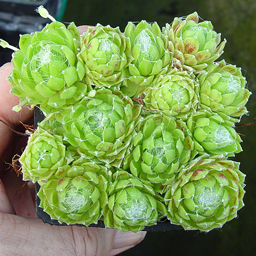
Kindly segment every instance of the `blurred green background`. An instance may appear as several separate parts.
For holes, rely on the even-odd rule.
[[[73,0],[68,2],[67,8],[63,20],[68,22],[73,21],[78,25],[86,24],[93,25],[100,23],[104,25],[119,26],[122,31],[129,20],[137,22],[143,19],[149,22],[157,21],[160,26],[163,26],[167,23],[171,23],[175,17],[185,16],[195,11],[197,11],[202,20],[210,20],[216,31],[222,34],[222,38],[227,38],[227,43],[222,56],[227,62],[242,68],[243,74],[247,79],[247,86],[253,92],[248,104],[249,115],[243,117],[240,123],[252,123],[256,114],[256,0],[206,0],[192,0],[188,1],[184,0],[175,1],[167,0],[140,0],[113,0],[109,1],[103,0]],[[256,249],[256,156],[256,126],[242,126],[237,129],[243,140],[242,146],[244,151],[236,156],[235,160],[241,163],[241,171],[246,174],[246,192],[244,200],[246,206],[238,212],[238,217],[225,225],[221,230],[214,230],[208,233],[204,233],[196,231],[186,231],[182,230],[167,232],[148,233],[144,241],[132,249],[121,254],[123,256],[134,255],[132,256],[143,255],[151,256],[156,255],[192,256],[197,255],[240,256],[255,255]]]
[[[188,1],[184,0],[177,1],[165,0],[140,0],[113,0],[109,1],[105,0],[70,0],[67,4],[63,19],[64,23],[74,21],[76,25],[95,25],[100,22],[103,25],[119,26],[122,31],[129,21],[137,22],[143,19],[149,22],[157,21],[160,26],[164,26],[167,23],[171,23],[175,17],[185,16],[195,11],[197,11],[202,20],[210,20],[217,32],[222,34],[222,38],[227,38],[227,43],[225,49],[225,53],[220,57],[228,62],[242,68],[243,74],[247,79],[247,85],[252,94],[247,105],[249,114],[242,118],[241,123],[253,123],[256,115],[256,0],[192,0]],[[256,182],[256,126],[243,126],[236,128],[243,140],[242,146],[244,151],[236,155],[235,160],[241,163],[241,171],[246,174],[246,192],[244,200],[246,206],[238,212],[238,217],[225,225],[222,229],[212,231],[208,233],[204,233],[197,231],[186,231],[182,230],[166,232],[148,233],[144,241],[135,247],[121,254],[123,256],[136,255],[151,256],[157,255],[190,256],[199,255],[216,256],[239,256],[256,255],[256,190],[255,186]]]

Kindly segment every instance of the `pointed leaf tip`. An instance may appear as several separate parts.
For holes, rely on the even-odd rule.
[[[191,20],[192,20],[196,23],[200,22],[199,21],[199,17],[197,12],[195,10],[195,12],[187,16],[186,21]]]

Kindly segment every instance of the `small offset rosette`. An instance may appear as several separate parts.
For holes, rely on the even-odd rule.
[[[124,93],[131,97],[138,97],[147,87],[151,85],[156,75],[164,74],[168,72],[172,63],[172,56],[167,47],[167,39],[162,35],[161,30],[157,23],[155,22],[151,25],[145,21],[141,21],[140,23],[136,25],[131,22],[129,22],[124,31],[124,35],[130,39],[131,45],[131,50],[132,60],[126,69],[126,75],[127,79],[124,81],[124,85],[121,89]]]
[[[245,77],[241,74],[241,68],[237,68],[235,65],[228,64],[224,60],[210,65],[205,69],[205,73],[201,74],[198,78],[200,86],[200,91],[199,91],[201,107],[210,109],[214,112],[218,113],[222,113],[226,115],[234,117],[239,119],[243,115],[247,113],[246,104],[251,94],[251,93],[246,87],[246,81]]]
[[[40,199],[40,205],[46,213],[50,215],[51,219],[56,220],[60,223],[71,224],[80,224],[84,225],[97,224],[102,215],[102,212],[108,201],[107,192],[108,182],[106,176],[106,172],[105,168],[99,164],[84,161],[84,163],[79,165],[73,164],[69,166],[65,166],[59,170],[55,177],[42,184],[39,190],[38,195]]]
[[[199,154],[203,154],[206,153],[215,155],[219,155],[233,156],[237,153],[241,152],[242,150],[241,144],[242,140],[240,136],[236,131],[234,127],[234,122],[238,120],[230,118],[228,120],[224,114],[224,116],[205,110],[200,110],[189,117],[187,124],[188,127],[191,132],[195,146]]]
[[[215,156],[203,155],[193,160],[184,168],[180,171],[176,178],[176,182],[171,185],[164,198],[167,206],[167,216],[171,223],[183,226],[184,229],[189,230],[199,230],[207,232],[215,228],[220,228],[227,222],[238,216],[236,212],[244,206],[243,200],[244,192],[244,183],[245,175],[239,171],[239,163],[230,160],[226,160],[223,156]]]
[[[141,105],[135,103],[128,97],[124,95],[119,91],[112,91],[105,88],[94,91],[94,97],[90,98],[86,97],[76,105],[64,108],[60,112],[55,115],[57,122],[62,125],[64,129],[63,136],[65,140],[78,150],[85,159],[96,159],[96,161],[100,161],[113,166],[119,167],[124,157],[131,140],[135,133],[134,129],[140,114],[141,109]],[[57,127],[59,126],[55,123]]]
[[[19,110],[21,105],[33,105],[40,104],[43,111],[48,112],[53,109],[58,109],[65,105],[73,104],[84,96],[87,92],[87,86],[83,81],[85,74],[85,69],[82,63],[77,57],[79,49],[79,33],[77,28],[72,22],[67,28],[64,24],[55,21],[45,26],[42,31],[29,34],[21,35],[19,43],[20,50],[15,51],[12,61],[14,68],[8,79],[13,87],[11,92],[20,98],[20,105],[15,110]]]
[[[199,72],[205,68],[211,63],[220,57],[223,52],[224,47],[227,41],[225,40],[221,42],[221,35],[215,32],[213,29],[212,23],[208,21],[199,22],[199,17],[196,11],[185,18],[175,18],[172,24],[167,24],[163,29],[163,34],[165,34],[169,41],[168,45],[168,49],[173,53],[173,65],[179,69],[191,71],[195,72]]]
[[[143,100],[145,104],[145,108],[149,110],[153,113],[163,113],[174,118],[179,119],[186,120],[188,116],[192,113],[197,111],[198,102],[198,83],[194,76],[186,72],[173,69],[173,70],[164,75],[161,75],[156,78],[152,86],[147,89],[144,93]]]
[[[69,163],[73,160],[71,155],[67,150],[66,152],[66,147],[63,143],[62,136],[51,133],[39,127],[30,137],[27,145],[19,160],[22,166],[23,179],[28,181],[29,180],[36,182],[36,181],[43,182],[48,179],[56,173],[59,168]]]
[[[88,78],[91,84],[97,87],[119,87],[125,78],[124,74],[124,70],[128,65],[131,60],[131,51],[130,40],[122,34],[119,28],[113,28],[109,26],[103,26],[97,23],[97,26],[92,28],[88,28],[87,32],[81,36],[81,51],[79,54],[83,60],[85,64],[86,72]]]
[[[109,198],[108,203],[104,211],[104,218],[103,218],[105,226],[109,228],[115,228],[121,231],[130,231],[137,232],[143,229],[148,226],[156,225],[158,220],[166,216],[166,208],[161,197],[157,196],[152,188],[153,187],[148,186],[143,183],[137,178],[125,171],[117,170],[113,175],[112,182],[109,186],[108,193]]]
[[[136,129],[136,135],[133,139],[129,151],[130,152],[124,162],[124,168],[129,170],[133,175],[138,177],[142,181],[154,186],[155,191],[162,193],[167,185],[173,181],[180,166],[185,164],[192,159],[197,153],[194,146],[194,143],[184,122],[180,120],[176,121],[168,116],[153,114],[148,116],[140,123]]]

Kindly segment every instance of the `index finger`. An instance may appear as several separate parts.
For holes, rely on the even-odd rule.
[[[81,35],[86,32],[87,32],[88,28],[93,28],[93,26],[87,25],[81,25],[83,26],[78,26],[78,30],[80,34]]]
[[[0,160],[3,156],[5,152],[6,154],[8,150],[10,151],[13,146],[12,144],[10,148],[9,144],[12,138],[13,133],[9,127],[15,128],[21,121],[25,123],[33,116],[33,112],[29,106],[24,106],[20,112],[15,112],[11,109],[19,103],[19,98],[16,96],[10,93],[11,85],[7,80],[7,76],[12,72],[13,67],[11,63],[7,63],[0,68],[0,92],[1,90],[0,97],[0,118],[4,123],[0,122]],[[0,162],[0,168],[3,163]]]
[[[0,92],[1,90],[0,99],[0,118],[13,128],[17,123],[18,125],[20,121],[25,122],[32,117],[33,113],[33,111],[27,106],[23,107],[21,111],[20,112],[16,112],[11,109],[15,106],[18,105],[19,101],[18,97],[10,93],[10,91],[12,87],[10,83],[7,80],[8,75],[10,74],[13,69],[13,66],[10,62],[5,64],[0,68]]]

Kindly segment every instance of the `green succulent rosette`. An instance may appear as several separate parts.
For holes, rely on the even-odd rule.
[[[199,22],[199,17],[196,11],[185,18],[175,18],[172,24],[167,24],[163,29],[163,34],[167,36],[169,43],[168,48],[173,54],[173,65],[179,69],[192,71],[199,72],[205,68],[211,63],[220,57],[223,52],[223,49],[227,41],[225,40],[221,42],[221,35],[215,32],[213,29],[212,23],[208,21]]]
[[[42,31],[30,34],[21,35],[19,43],[20,50],[14,52],[12,60],[14,67],[8,79],[12,86],[11,92],[20,98],[20,105],[33,105],[40,104],[42,108],[46,113],[49,106],[53,108],[59,108],[65,105],[72,104],[82,98],[87,92],[87,86],[83,81],[85,74],[85,69],[82,63],[77,57],[79,49],[79,33],[77,27],[72,23],[67,27],[63,24],[59,22],[52,22],[44,27]],[[19,106],[15,108],[19,111]]]
[[[217,113],[222,113],[231,116],[239,118],[243,115],[247,113],[246,104],[251,94],[249,90],[245,88],[246,84],[246,80],[244,76],[242,76],[241,69],[233,65],[227,64],[224,60],[210,65],[205,69],[206,72],[200,75],[198,78],[200,85],[200,93],[199,91],[201,107],[204,108],[209,108],[213,111]]]
[[[144,93],[144,98],[145,108],[159,113],[163,113],[169,116],[174,117],[178,119],[187,120],[188,115],[196,111],[199,102],[198,99],[198,84],[197,80],[193,75],[186,72],[173,69],[173,70],[164,75],[161,75],[154,80],[154,86],[147,89]]]
[[[185,164],[194,157],[197,153],[194,146],[194,143],[184,122],[180,120],[176,121],[173,119],[164,115],[153,114],[148,116],[142,121],[138,125],[136,129],[136,134],[133,139],[129,153],[124,163],[124,168],[129,170],[132,174],[148,184],[150,184],[154,186],[155,191],[162,193],[165,187],[173,181],[180,166]]]
[[[140,95],[147,87],[151,85],[156,75],[165,74],[169,69],[172,62],[172,56],[167,47],[168,43],[166,38],[162,36],[161,30],[156,22],[151,25],[145,21],[141,21],[140,23],[136,25],[131,22],[128,23],[123,34],[130,39],[131,43],[131,47],[132,61],[125,70],[127,79],[124,81],[124,85],[121,89],[124,93],[131,97],[136,97]]]
[[[34,182],[39,181],[43,181],[48,179],[57,172],[58,169],[65,165],[69,164],[73,159],[70,153],[66,151],[66,147],[63,143],[62,137],[58,135],[49,132],[39,127],[29,138],[28,143],[26,147],[19,160],[21,164],[22,168],[23,178],[25,180],[30,180]]]
[[[167,217],[172,224],[182,225],[185,230],[201,230],[207,232],[215,228],[221,228],[226,222],[231,220],[237,216],[237,211],[243,207],[244,185],[245,176],[239,169],[239,163],[227,159],[222,156],[215,156],[203,155],[193,160],[177,174],[176,182],[171,185],[164,198],[167,206]]]
[[[240,144],[242,142],[241,138],[234,128],[233,125],[236,119],[226,119],[226,116],[222,116],[218,114],[205,110],[200,110],[193,114],[188,118],[187,125],[192,134],[194,143],[197,150],[200,155],[206,153],[215,155],[222,154],[228,156],[233,156],[237,153],[241,152],[242,148]]]
[[[97,223],[102,216],[102,212],[108,201],[106,191],[108,186],[108,182],[105,176],[94,171],[94,168],[86,164],[84,165],[73,165],[59,172],[58,178],[49,179],[46,183],[42,184],[39,190],[38,195],[40,199],[40,205],[46,213],[50,215],[51,219],[57,220],[61,223],[72,224],[80,224],[88,226],[93,223]],[[59,178],[65,174],[67,175],[63,178]]]
[[[107,205],[104,211],[104,218],[103,218],[105,226],[109,228],[115,228],[122,231],[130,231],[137,232],[145,228],[145,226],[151,226],[156,224],[162,217],[166,216],[166,208],[162,201],[161,197],[157,197],[152,187],[148,186],[143,183],[138,179],[134,177],[126,171],[119,170],[114,173],[112,178],[112,182],[109,186],[108,190],[109,200]]]
[[[92,92],[94,93],[93,97],[86,97],[78,104],[64,108],[63,108],[61,112],[55,114],[56,121],[63,126],[64,130],[63,137],[68,143],[77,148],[81,155],[86,159],[95,159],[114,166],[119,167],[124,157],[131,140],[135,133],[134,129],[140,114],[141,109],[141,105],[137,104],[134,104],[132,100],[117,90],[113,91],[105,88],[102,88]],[[59,127],[59,125],[54,126]]]
[[[91,83],[97,87],[119,87],[123,81],[125,77],[124,70],[128,65],[131,60],[130,51],[131,53],[131,48],[129,39],[122,34],[119,28],[113,28],[109,26],[103,26],[97,23],[97,26],[92,28],[88,28],[87,32],[81,37],[81,50],[80,55],[84,62],[86,70],[86,74]]]

